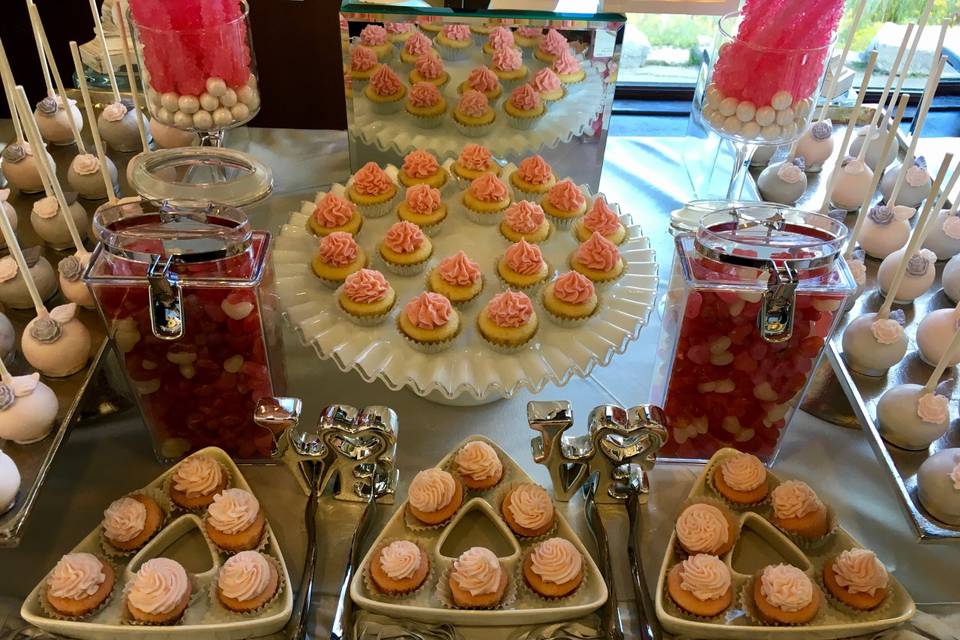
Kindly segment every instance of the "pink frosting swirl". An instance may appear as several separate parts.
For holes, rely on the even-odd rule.
[[[425,235],[419,226],[408,221],[399,221],[391,226],[387,232],[384,241],[385,246],[395,253],[403,254],[415,252],[422,246],[425,240]]]
[[[606,272],[611,271],[618,265],[621,259],[617,246],[597,232],[593,232],[590,238],[579,246],[576,253],[576,260],[587,268]]]
[[[495,69],[505,72],[510,72],[519,70],[523,66],[522,53],[518,50],[513,48],[497,49],[492,55],[491,62]]]
[[[871,331],[876,341],[881,344],[891,344],[899,340],[903,333],[903,328],[896,320],[888,318],[886,319],[877,319],[871,325]]]
[[[409,22],[391,22],[385,23],[384,27],[389,34],[401,34],[409,32],[414,28],[414,24]]]
[[[515,40],[512,31],[508,28],[500,26],[502,27],[497,27],[489,34],[487,42],[493,50],[497,50],[515,47]]]
[[[468,191],[472,196],[483,202],[498,202],[508,198],[508,191],[506,185],[491,172],[486,172],[471,182]]]
[[[388,41],[388,33],[384,26],[372,24],[363,28],[360,34],[360,40],[363,45],[370,47],[380,46],[385,45]]]
[[[471,35],[468,26],[461,24],[447,24],[441,30],[441,34],[446,38],[453,41],[465,41],[470,39]]]
[[[337,267],[347,265],[356,260],[359,253],[359,247],[351,234],[344,232],[334,232],[321,239],[318,252],[321,260],[326,264]]]
[[[518,87],[511,92],[509,99],[510,103],[519,110],[526,111],[531,111],[537,109],[541,104],[541,99],[539,94],[530,84],[525,84]]]
[[[489,108],[489,102],[486,96],[481,92],[474,90],[467,90],[462,95],[458,103],[457,109],[462,113],[470,117],[478,118],[484,116]]]
[[[517,34],[523,37],[528,39],[541,37],[543,33],[543,29],[540,27],[519,27],[517,30]]]
[[[842,551],[834,560],[833,569],[837,584],[844,588],[851,593],[866,593],[873,597],[877,591],[887,587],[889,580],[888,571],[871,550],[859,548]]]
[[[960,239],[960,216],[954,215],[948,215],[944,220],[942,226],[942,230],[944,234],[953,239],[956,240]]]
[[[574,211],[585,205],[586,198],[577,186],[569,179],[564,179],[553,186],[548,192],[547,199],[553,206],[562,211]]]
[[[270,562],[262,553],[252,550],[246,550],[232,556],[224,563],[218,575],[217,581],[218,587],[223,596],[243,602],[251,600],[263,594],[267,589],[271,581],[272,573]]]
[[[813,512],[821,510],[825,507],[814,491],[804,481],[790,480],[779,484],[771,493],[772,506],[775,516],[780,519],[801,518]]]
[[[356,210],[355,205],[343,198],[331,192],[327,192],[317,204],[313,213],[314,220],[324,227],[328,228],[339,227],[348,223],[354,215]]]
[[[680,566],[681,589],[690,592],[699,600],[703,601],[714,600],[724,595],[731,587],[732,577],[729,569],[717,556],[705,554],[696,554],[685,559]]]
[[[585,276],[575,271],[570,271],[559,276],[554,283],[554,295],[562,302],[576,305],[585,303],[594,295],[595,291],[593,283]]]
[[[510,493],[510,503],[507,507],[517,524],[526,529],[538,529],[544,527],[553,518],[554,508],[551,500],[545,489],[537,485],[528,483],[517,486]]]
[[[468,169],[476,171],[486,171],[492,166],[492,155],[489,149],[481,145],[472,143],[465,146],[461,151],[458,158],[458,163]]]
[[[454,498],[457,486],[456,481],[450,473],[438,468],[430,468],[418,472],[409,486],[408,499],[411,505],[420,512],[431,513],[438,511],[450,504]]]
[[[456,454],[455,458],[458,472],[462,475],[478,480],[483,480],[500,477],[502,470],[502,463],[493,447],[483,441],[475,440],[464,445]]]
[[[566,38],[555,29],[550,28],[547,32],[546,35],[541,41],[538,48],[546,53],[557,56],[568,48],[568,42]]]
[[[766,480],[767,474],[762,462],[753,455],[746,453],[739,453],[723,461],[720,466],[720,471],[724,482],[733,489],[737,491],[751,491],[762,485]]]
[[[592,232],[596,232],[606,236],[611,235],[620,229],[621,224],[617,215],[608,205],[602,196],[598,196],[595,200],[583,219],[583,224],[586,229]]]
[[[463,250],[442,260],[437,267],[440,278],[449,285],[462,287],[471,285],[481,277],[481,271],[478,264],[468,258]]]
[[[445,72],[444,64],[439,57],[431,52],[428,52],[418,57],[415,64],[415,68],[420,75],[427,79],[435,80],[441,78]]]
[[[675,526],[676,534],[683,547],[692,552],[714,553],[728,543],[730,534],[728,520],[721,511],[715,506],[703,503],[697,503],[687,507],[679,516]]]
[[[380,567],[390,579],[400,581],[413,577],[420,568],[422,563],[422,556],[420,548],[413,542],[406,540],[396,540],[383,548],[379,556]]]
[[[559,74],[571,74],[579,72],[581,69],[581,65],[577,58],[568,49],[564,48],[557,56],[553,64],[553,69]]]
[[[416,149],[405,156],[402,166],[403,172],[409,176],[415,178],[426,178],[435,174],[439,169],[439,164],[436,158],[430,153],[421,149]]]
[[[496,90],[500,84],[499,80],[492,70],[485,66],[480,66],[471,70],[467,79],[467,86],[474,90],[484,93],[488,93]]]
[[[563,85],[555,72],[551,69],[545,67],[536,72],[530,83],[533,88],[541,94],[558,90]]]
[[[167,558],[154,558],[143,563],[133,579],[127,593],[128,602],[136,609],[148,614],[163,614],[173,611],[183,599],[191,586],[185,569],[177,562]]]
[[[370,85],[377,94],[381,96],[392,96],[402,91],[403,85],[398,76],[386,65],[381,65],[373,75],[370,80]]]
[[[343,290],[348,299],[356,303],[367,304],[378,302],[384,298],[391,287],[383,274],[375,270],[367,269],[361,269],[346,277]]]
[[[533,202],[523,200],[513,203],[505,212],[505,220],[508,226],[518,233],[525,234],[532,233],[541,227],[545,220],[545,215],[543,209],[537,204]]]
[[[72,165],[74,171],[80,175],[89,175],[98,172],[100,168],[100,162],[96,155],[90,154],[78,154],[74,159]]]
[[[414,325],[423,329],[434,329],[447,324],[453,312],[451,303],[445,296],[431,292],[423,292],[408,302],[404,309],[407,318]]]
[[[134,498],[127,496],[118,499],[111,503],[104,512],[104,519],[102,525],[105,536],[109,539],[119,542],[125,542],[133,539],[143,532],[146,522],[146,508],[144,504]]]
[[[526,324],[533,315],[533,308],[532,303],[526,294],[516,291],[507,291],[496,295],[491,299],[486,308],[485,313],[493,322],[496,326],[504,328],[515,328]]]
[[[809,577],[799,569],[790,565],[781,564],[766,566],[761,573],[761,593],[772,606],[787,612],[796,612],[810,605],[813,599],[813,584]]]
[[[260,506],[258,500],[252,493],[240,488],[231,488],[223,491],[215,496],[213,502],[207,507],[207,520],[214,529],[227,534],[234,534],[249,528],[255,521],[260,511]]]
[[[430,39],[422,33],[418,31],[413,34],[404,44],[404,50],[408,55],[419,56],[432,50],[432,43]]]
[[[174,489],[184,493],[189,497],[206,496],[216,491],[222,485],[224,472],[222,466],[209,456],[203,455],[194,455],[179,463],[175,469],[171,479]]]
[[[926,393],[919,398],[917,402],[917,414],[923,422],[934,424],[942,424],[949,421],[949,399],[945,396],[933,393]]]
[[[127,106],[120,102],[115,102],[108,105],[102,110],[102,115],[105,120],[112,122],[119,122],[125,117],[128,112]],[[58,100],[58,102],[62,107],[62,103]]]
[[[520,241],[512,244],[506,251],[504,255],[506,264],[512,271],[524,275],[533,275],[537,273],[541,270],[543,263],[542,252],[536,244],[529,243],[522,239]]]
[[[531,554],[531,570],[547,583],[562,584],[574,580],[581,574],[583,559],[579,551],[570,541],[555,536],[537,545]]]
[[[405,201],[408,207],[413,211],[419,214],[424,215],[432,213],[438,210],[441,205],[441,195],[439,190],[426,184],[417,184],[407,189],[405,196]]]
[[[378,59],[376,53],[372,50],[363,46],[355,46],[351,53],[351,68],[353,71],[364,72],[373,69],[378,63]]]
[[[89,553],[72,553],[63,556],[55,566],[47,580],[48,593],[57,598],[80,600],[95,594],[106,579],[103,569],[103,563],[95,556]]]
[[[521,180],[534,184],[546,184],[553,176],[552,168],[541,155],[534,155],[525,158],[520,162],[517,168],[517,174]]]
[[[389,191],[393,184],[389,176],[375,162],[368,162],[359,170],[353,175],[352,186],[357,192],[363,195],[380,195]]]
[[[488,549],[481,547],[472,547],[459,556],[454,563],[451,577],[462,590],[469,592],[472,596],[494,593],[499,589],[502,571],[499,561],[495,554]]]

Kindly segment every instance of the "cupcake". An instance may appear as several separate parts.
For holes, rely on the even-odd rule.
[[[542,297],[542,304],[549,318],[561,326],[576,326],[594,315],[599,307],[599,301],[592,282],[588,278],[577,272],[571,271],[559,276],[545,287]]]
[[[480,66],[471,70],[466,80],[458,86],[458,92],[461,94],[469,90],[479,91],[489,100],[494,100],[502,95],[503,89],[499,79],[495,73],[485,66]]]
[[[428,83],[417,83],[412,86],[405,104],[405,111],[415,118],[415,122],[420,128],[432,129],[442,125],[442,117],[447,111],[447,102],[436,86]]]
[[[317,252],[311,262],[311,267],[314,274],[330,287],[337,287],[351,274],[367,266],[368,259],[366,254],[349,233],[341,232],[334,232],[322,238],[319,244]]]
[[[365,326],[370,326],[381,323],[396,303],[396,291],[379,271],[368,269],[360,269],[346,277],[338,295],[339,308],[358,324]]]
[[[376,53],[368,47],[360,46],[356,46],[351,50],[350,65],[350,76],[353,81],[367,82],[382,65],[379,62]]]
[[[280,575],[275,564],[259,551],[245,550],[227,559],[218,573],[215,591],[217,600],[224,608],[237,613],[247,613],[256,611],[271,601],[280,588]]]
[[[767,471],[762,462],[752,454],[744,453],[738,453],[727,458],[715,467],[712,476],[712,485],[721,496],[733,504],[746,506],[759,503],[768,496],[768,484]]]
[[[186,509],[204,509],[213,501],[215,495],[227,487],[228,478],[222,466],[215,460],[209,456],[197,454],[189,457],[179,463],[175,468],[170,478],[169,489],[169,495],[174,504]]]
[[[541,204],[544,210],[558,227],[565,228],[569,226],[573,220],[582,216],[587,211],[587,201],[581,190],[568,178],[556,183],[542,200]]]
[[[472,23],[469,27],[475,44],[482,45],[486,40],[489,35],[496,27],[493,25],[486,23]]]
[[[117,499],[111,503],[104,512],[104,518],[102,522],[103,538],[110,547],[122,552],[132,552],[142,547],[159,531],[164,520],[164,513],[155,500],[145,494],[134,494]]]
[[[551,65],[561,53],[569,50],[568,40],[555,29],[549,29],[545,36],[541,38],[534,52],[534,56],[540,61]]]
[[[541,243],[548,239],[552,231],[552,225],[546,218],[543,210],[538,204],[525,200],[521,200],[510,205],[504,213],[504,218],[499,227],[501,234],[508,240],[515,242],[522,240],[533,243]]]
[[[152,625],[174,624],[179,621],[188,606],[192,590],[191,582],[183,566],[174,560],[166,558],[154,558],[143,563],[126,587],[126,609],[134,622]]]
[[[760,621],[769,624],[791,625],[806,624],[816,616],[821,603],[821,594],[807,575],[800,569],[790,565],[781,564],[767,566],[753,579],[752,596],[756,614]]]
[[[425,184],[439,189],[445,185],[448,177],[447,171],[441,167],[435,156],[429,152],[422,149],[415,149],[404,157],[399,177],[400,183],[407,187],[419,184]]]
[[[546,113],[546,107],[536,90],[528,84],[524,84],[513,90],[508,98],[503,104],[503,109],[508,118],[508,123],[513,129],[523,130],[532,129]]]
[[[433,36],[439,33],[443,27],[442,19],[441,16],[428,16],[424,15],[417,18],[416,23],[422,31]]]
[[[708,618],[716,616],[727,610],[733,602],[732,576],[728,567],[715,555],[697,554],[689,557],[673,566],[667,576],[667,590],[673,602],[685,612],[697,617]]]
[[[539,94],[544,101],[551,102],[557,101],[565,97],[566,91],[560,79],[552,69],[545,67],[536,72],[530,82],[530,84]]]
[[[448,584],[454,605],[463,608],[493,608],[500,604],[505,594],[508,583],[507,573],[494,553],[487,548],[479,547],[472,547],[461,554],[454,562],[448,578]]]
[[[509,246],[503,255],[497,262],[497,273],[504,285],[510,288],[524,290],[531,290],[544,282],[550,276],[550,269],[543,257],[540,249],[537,245],[529,243],[522,239]]]
[[[375,24],[371,24],[364,27],[361,32],[359,38],[360,44],[370,49],[377,55],[378,59],[382,62],[390,58],[393,52],[388,32],[383,26]]]
[[[485,44],[483,45],[482,49],[485,54],[490,55],[494,54],[496,50],[505,49],[515,49],[519,50],[515,42],[513,32],[508,28],[500,26],[493,29],[490,33]]]
[[[501,507],[501,512],[505,521],[513,532],[521,537],[532,538],[544,535],[552,529],[555,523],[555,513],[553,504],[545,489],[532,483],[524,483],[513,487],[504,498]]]
[[[477,318],[477,327],[482,337],[498,351],[509,353],[518,350],[526,345],[537,332],[539,321],[529,297],[521,291],[506,291],[494,296]]]
[[[573,223],[574,234],[578,242],[586,242],[595,231],[614,244],[619,246],[626,240],[626,229],[615,212],[609,207],[605,199],[601,196],[596,196],[590,208],[584,216]]]
[[[802,481],[790,480],[782,483],[770,492],[773,513],[771,519],[774,525],[786,532],[804,539],[813,540],[823,537],[829,532],[829,521],[827,508],[812,489]]]
[[[484,490],[489,489],[497,485],[503,477],[503,466],[495,449],[490,445],[480,440],[475,440],[467,443],[456,452],[454,460],[457,474],[461,481],[468,489],[477,490]]]
[[[484,282],[482,274],[478,264],[468,258],[462,250],[457,253],[442,260],[430,273],[427,284],[430,291],[441,294],[447,298],[455,305],[463,305],[475,299],[482,291]]]
[[[512,48],[495,50],[491,58],[491,68],[496,77],[509,88],[517,85],[525,81],[529,72],[527,67],[523,62],[522,54],[519,50]]]
[[[457,159],[452,166],[453,172],[460,178],[467,180],[472,180],[487,172],[491,173],[495,176],[499,176],[502,168],[494,159],[489,149],[481,145],[471,143],[463,147]]]
[[[540,27],[519,27],[514,34],[515,44],[521,48],[525,55],[529,55],[531,51],[537,48],[543,37],[543,29]]]
[[[374,72],[363,93],[369,101],[374,112],[381,114],[389,114],[394,113],[400,109],[407,92],[406,88],[394,72],[387,65],[382,65]]]
[[[738,531],[733,516],[722,507],[705,503],[695,503],[686,507],[678,517],[675,526],[676,537],[680,546],[687,554],[692,555],[703,553],[720,556],[732,549],[738,536]]]
[[[354,204],[332,192],[328,192],[318,201],[308,223],[309,229],[315,234],[322,237],[335,232],[344,232],[355,236],[363,226],[363,219]]]
[[[232,488],[223,491],[215,496],[213,502],[208,506],[205,521],[205,533],[218,548],[228,552],[238,552],[256,548],[264,537],[266,526],[266,520],[257,498],[251,492],[238,488]]]
[[[375,549],[368,570],[368,576],[375,587],[382,593],[393,596],[405,595],[416,591],[425,582],[430,570],[430,559],[420,546],[410,540],[396,540]]]
[[[445,70],[444,65],[441,59],[431,51],[424,54],[417,58],[415,65],[409,75],[409,80],[411,85],[422,82],[425,82],[433,85],[439,89],[446,85],[450,78],[449,73]]]
[[[491,172],[482,174],[472,181],[467,190],[462,194],[462,202],[467,212],[468,217],[475,222],[482,224],[496,224],[499,220],[499,216],[510,204],[511,200],[507,186]]]
[[[453,112],[453,117],[459,131],[464,135],[470,137],[479,137],[487,134],[496,118],[496,114],[485,95],[475,90],[467,90],[461,96]]]
[[[606,285],[621,277],[625,269],[625,263],[618,250],[617,246],[595,231],[588,240],[580,245],[570,256],[570,267],[586,276],[597,285]]]
[[[407,303],[398,319],[398,329],[411,343],[415,349],[425,352],[435,352],[448,347],[460,332],[460,315],[445,296],[432,292],[423,292]]]
[[[387,32],[389,41],[396,46],[401,46],[407,42],[417,31],[416,27],[412,22],[390,22],[383,24]]]
[[[876,609],[886,598],[889,586],[889,576],[887,570],[872,551],[865,549],[850,549],[842,552],[828,561],[823,571],[823,582],[829,593],[841,603],[858,611],[868,611]]]
[[[368,162],[356,172],[350,181],[347,188],[347,198],[359,207],[362,214],[368,217],[379,217],[389,212],[391,203],[397,194],[397,186],[384,170],[379,167],[376,163]]]
[[[428,37],[421,33],[415,32],[406,40],[400,54],[401,61],[407,64],[414,64],[418,58],[423,55],[434,51],[432,42]]]
[[[555,59],[552,67],[561,81],[565,85],[572,85],[580,83],[584,80],[586,75],[579,61],[568,49],[564,49]]]
[[[447,206],[442,202],[441,195],[439,190],[424,183],[411,186],[407,189],[404,200],[398,207],[398,216],[401,220],[413,223],[420,227],[427,235],[434,235],[447,216]]]
[[[379,255],[389,270],[399,275],[411,275],[422,272],[433,251],[433,247],[431,241],[415,223],[402,220],[389,227],[384,239],[378,246]]]
[[[439,34],[435,37],[434,44],[444,59],[452,61],[464,60],[469,54],[469,49],[472,44],[472,39],[469,28],[465,25],[461,24],[447,24],[442,27]]]
[[[582,584],[584,577],[583,558],[580,552],[570,541],[558,537],[554,537],[537,544],[523,561],[522,570],[525,583],[538,595],[546,599],[562,598],[572,594]]]
[[[523,158],[514,172],[510,174],[510,185],[519,192],[517,197],[527,200],[538,201],[555,185],[557,180],[549,163],[540,155],[535,155]]]
[[[72,618],[81,618],[98,609],[110,596],[116,581],[115,573],[111,566],[90,553],[72,553],[62,556],[46,579],[45,586],[45,602],[53,612],[61,616]]]
[[[438,525],[449,521],[459,509],[463,501],[463,487],[450,473],[438,468],[431,468],[418,472],[409,486],[407,508],[408,514],[424,525]]]

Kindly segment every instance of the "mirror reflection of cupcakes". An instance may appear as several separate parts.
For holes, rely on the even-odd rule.
[[[468,137],[481,137],[489,133],[496,119],[496,113],[490,105],[486,96],[482,93],[471,89],[463,92],[453,111],[453,118],[456,126],[460,133]]]
[[[409,80],[411,85],[422,82],[431,84],[438,88],[441,88],[446,85],[450,78],[449,74],[445,69],[443,62],[439,56],[432,52],[428,52],[417,58],[414,66],[409,75]]]
[[[442,125],[443,117],[447,110],[447,102],[436,86],[422,82],[412,86],[405,103],[405,111],[414,118],[414,124],[423,129],[433,129]]]
[[[528,130],[534,127],[546,114],[546,105],[536,90],[528,84],[523,84],[512,91],[508,98],[503,104],[503,109],[510,127],[519,130]]]
[[[414,64],[419,57],[423,55],[434,51],[432,41],[422,33],[416,31],[406,40],[400,53],[401,61],[406,64]]]
[[[543,29],[540,27],[519,27],[514,34],[514,38],[516,43],[521,49],[526,57],[529,57],[539,44],[543,37]]]
[[[350,59],[350,73],[351,81],[357,83],[366,83],[381,66],[378,60],[376,53],[370,48],[358,45],[352,49]]]
[[[491,69],[500,81],[508,90],[516,87],[526,81],[530,71],[523,61],[522,54],[518,49],[510,48],[495,50],[491,57]]]
[[[561,82],[565,85],[575,85],[580,83],[585,79],[586,75],[579,60],[568,49],[561,52],[554,61],[552,69],[555,71]]]
[[[569,49],[569,45],[567,39],[555,29],[551,28],[540,40],[534,53],[535,57],[542,62],[552,64],[561,53]]]
[[[389,32],[381,25],[371,24],[364,27],[361,31],[359,38],[360,44],[372,50],[381,62],[388,60],[393,55],[393,48],[389,38]]]
[[[555,102],[565,97],[566,91],[560,78],[552,69],[545,67],[536,72],[530,82],[530,84],[540,95],[542,99],[548,102]]]
[[[471,89],[483,93],[488,100],[495,100],[501,96],[503,92],[503,88],[497,75],[489,68],[485,66],[480,66],[471,70],[466,80],[461,83],[458,87],[458,93],[462,95],[466,91]]]
[[[388,65],[381,65],[373,74],[364,90],[365,97],[369,100],[371,108],[377,114],[389,114],[396,113],[403,105],[403,101],[408,91],[394,71]]]
[[[472,37],[469,28],[463,24],[445,24],[434,39],[434,44],[442,57],[447,60],[452,61],[457,61],[462,60],[469,56],[472,45]]]
[[[500,26],[493,29],[490,33],[482,48],[483,52],[488,55],[493,55],[497,50],[506,49],[516,49],[522,54],[516,44],[513,33],[509,28]]]

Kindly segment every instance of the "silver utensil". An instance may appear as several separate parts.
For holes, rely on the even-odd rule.
[[[636,608],[638,613],[638,626],[640,630],[642,640],[661,640],[663,635],[648,588],[640,550],[641,514],[639,483],[629,481],[626,488],[628,495],[626,506],[629,520],[629,528],[627,544],[627,553],[630,564]]]
[[[600,612],[601,624],[601,630],[603,637],[609,640],[623,640],[622,625],[620,619],[608,539],[595,499],[597,488],[599,483],[598,472],[594,472],[583,486],[584,504],[584,512],[587,523],[596,543],[599,568],[608,588],[608,598]]]

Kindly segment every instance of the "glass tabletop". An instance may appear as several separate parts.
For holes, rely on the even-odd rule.
[[[569,29],[587,25],[570,23],[604,23],[625,21],[625,16],[620,13],[601,11],[602,4],[595,0],[558,0],[554,2],[541,1],[524,3],[532,8],[519,9],[511,6],[519,3],[500,0],[386,0],[381,3],[342,0],[341,11],[348,18],[361,19],[349,14],[368,14],[399,15],[432,18],[439,22],[456,22],[473,18],[535,21],[539,24]],[[554,11],[542,8],[549,5],[555,5]]]

